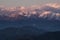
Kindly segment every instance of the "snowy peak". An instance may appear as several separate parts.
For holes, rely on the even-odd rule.
[[[55,3],[56,4],[54,4],[48,3],[50,4],[46,4],[42,6],[38,6],[26,7],[21,6],[19,7],[8,7],[0,6],[0,19],[7,19],[5,20],[13,18],[11,19],[18,19],[19,17],[19,19],[23,17],[29,18],[32,17],[36,17],[45,19],[45,18],[49,19],[53,19],[54,18],[56,20],[60,20],[60,5]]]

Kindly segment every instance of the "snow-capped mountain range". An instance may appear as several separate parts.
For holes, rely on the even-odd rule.
[[[44,4],[46,5],[38,6],[34,6],[36,5],[29,7],[22,7],[24,6],[16,7],[8,7],[0,6],[0,20],[4,19],[3,20],[18,19],[22,19],[22,17],[31,18],[31,17],[36,18],[41,18],[45,19],[46,18],[50,20],[52,19],[56,20],[60,20],[60,5],[56,4]]]

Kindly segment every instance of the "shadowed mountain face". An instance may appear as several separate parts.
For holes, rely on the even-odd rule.
[[[60,35],[60,21],[58,20],[52,20],[54,19],[50,20],[49,20],[41,18],[36,18],[36,19],[32,17],[33,18],[26,19],[28,18],[24,19],[26,18],[19,20],[11,20],[13,21],[9,20],[5,21],[7,20],[0,20],[0,40],[59,40],[60,38],[59,39]]]

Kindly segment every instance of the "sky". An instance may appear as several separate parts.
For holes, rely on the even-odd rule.
[[[47,3],[60,3],[60,0],[0,0],[0,5],[11,6],[27,6],[25,7],[29,6],[36,5],[41,5]]]

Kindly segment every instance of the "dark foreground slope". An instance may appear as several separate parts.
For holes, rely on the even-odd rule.
[[[35,20],[36,19],[33,20],[29,19],[31,20],[27,19],[29,20],[25,20],[15,21],[2,21],[4,20],[0,21],[0,40],[60,40],[60,21],[54,20],[49,20],[43,19],[37,20],[39,19]]]
[[[24,36],[23,38],[18,38],[18,40],[22,40],[21,39],[25,40],[29,39],[27,40],[60,40],[60,31],[56,31],[58,32],[48,32],[42,35],[34,36],[26,36],[28,37]]]
[[[28,28],[27,26],[27,28],[23,27],[21,28],[7,28],[3,30],[0,30],[0,40],[60,40],[60,31],[48,32],[43,32],[46,30],[39,30],[35,28],[31,27]],[[33,28],[33,29],[32,30],[32,28]],[[41,34],[42,33],[44,34]]]

